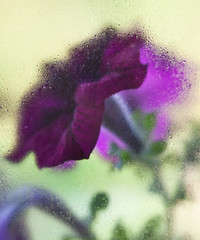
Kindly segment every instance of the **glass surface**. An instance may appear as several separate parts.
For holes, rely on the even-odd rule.
[[[135,0],[110,1],[32,0],[0,0],[0,158],[0,240],[30,239],[34,240],[75,239],[169,239],[200,239],[199,152],[200,135],[199,90],[200,39],[199,22],[200,3],[196,0],[141,1]],[[98,104],[106,103],[104,120],[100,121],[101,126],[99,138],[96,147],[83,147],[85,151],[91,148],[90,159],[73,162],[57,167],[64,160],[56,162],[54,167],[45,166],[53,164],[49,159],[56,159],[60,152],[57,148],[57,143],[48,145],[55,137],[49,129],[40,135],[33,142],[28,142],[33,135],[50,124],[52,115],[57,119],[57,107],[64,104],[66,98],[82,84],[100,81],[104,78],[114,82],[119,77],[123,86],[121,90],[128,89],[118,94],[116,83],[90,96],[83,92],[88,99],[80,97],[80,102],[75,102],[75,93],[71,94],[73,99],[62,113],[75,112],[81,104],[84,113],[93,109],[95,113],[84,120],[83,126],[87,125],[96,113]],[[85,74],[76,74],[85,65],[81,57],[77,56],[70,66],[70,78],[76,82],[75,90],[69,90],[71,86],[61,84],[55,74],[63,73],[62,78],[67,79],[66,64],[71,57],[70,50],[85,43],[82,48],[90,48],[100,32],[111,27],[117,31],[121,39],[113,35],[104,46],[100,57],[95,53],[100,62],[99,70],[94,70],[96,65],[91,63]],[[27,152],[18,163],[6,160],[12,154],[22,130],[30,135],[23,143],[22,148],[29,144]],[[34,110],[25,111],[37,94],[34,90],[41,86],[43,78],[49,90],[44,90],[44,102],[38,97]],[[61,100],[45,100],[51,90],[48,80],[57,79],[54,87],[59,90],[52,98],[62,95]],[[89,126],[84,133],[75,130],[86,146],[91,139],[89,135],[95,132]],[[60,142],[59,149],[68,145],[67,138],[64,133],[69,127],[68,121],[74,122],[75,117],[72,113],[61,134],[64,140]],[[132,93],[132,88],[136,88],[136,83],[130,86],[124,84],[133,75],[126,68],[134,67],[134,79],[142,81]],[[35,118],[43,103],[46,108],[43,112],[45,120]],[[105,97],[95,104],[91,99],[102,98],[109,90],[117,95]],[[27,113],[26,118],[33,122],[29,126],[22,122],[23,110]],[[55,65],[55,72],[50,68],[49,73],[44,70],[47,63],[51,66]],[[71,145],[67,148],[77,156],[78,150]],[[65,119],[52,126],[53,131],[63,124]],[[42,155],[46,147],[50,145],[48,158]],[[41,154],[40,163],[36,164],[36,154]],[[55,105],[55,110],[50,114],[47,109]],[[142,145],[138,147],[138,135],[141,139]],[[111,53],[116,46],[116,56]],[[95,128],[99,120],[93,120]],[[83,60],[92,56],[85,54]],[[134,39],[127,40],[132,33]],[[95,50],[100,46],[97,40]],[[28,95],[30,100],[22,100]],[[75,221],[69,212],[74,214]],[[104,132],[107,127],[110,132]]]

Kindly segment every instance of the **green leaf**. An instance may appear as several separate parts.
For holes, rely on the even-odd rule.
[[[172,202],[172,204],[176,204],[178,201],[185,200],[187,197],[187,193],[183,182],[179,184],[177,188],[174,196]]]
[[[109,203],[109,198],[107,194],[103,192],[99,192],[101,193],[96,194],[93,198],[90,205],[91,213],[93,217],[96,217],[97,212],[103,210],[104,210],[108,207]]]
[[[160,181],[159,181],[155,179],[154,179],[152,183],[151,183],[149,187],[149,191],[155,193],[161,193],[162,191],[162,187]]]
[[[139,240],[159,240],[164,239],[161,235],[160,231],[161,229],[162,218],[159,216],[155,216],[157,217],[152,218],[148,221],[146,223],[144,227],[139,235],[136,239]]]
[[[130,163],[131,159],[131,154],[126,150],[121,150],[119,154],[119,158],[121,159],[124,164]]]
[[[185,161],[191,163],[198,163],[200,158],[199,157],[200,147],[199,149],[200,143],[200,125],[198,125],[194,124],[192,131],[190,140],[187,141],[185,145]]]
[[[149,154],[154,156],[158,155],[162,153],[166,150],[167,145],[166,142],[162,141],[157,141],[152,143],[151,142],[149,150]]]
[[[145,130],[145,131],[149,132],[153,132],[151,131],[155,128],[156,122],[156,114],[154,113],[148,113],[150,114],[146,114],[143,119],[143,126]]]
[[[112,236],[112,238],[110,239],[115,240],[128,240],[131,238],[128,238],[126,230],[123,225],[119,222],[115,225]]]

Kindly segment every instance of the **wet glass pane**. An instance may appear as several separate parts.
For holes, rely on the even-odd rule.
[[[183,240],[189,239],[196,240],[200,238],[199,152],[200,139],[199,88],[199,58],[200,44],[199,17],[200,3],[195,0],[142,1],[134,0],[114,1],[28,0],[0,0],[0,201],[0,239],[5,240],[76,239],[121,240],[129,239],[136,240],[152,239]]]

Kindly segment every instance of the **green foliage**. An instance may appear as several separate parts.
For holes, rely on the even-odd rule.
[[[186,141],[185,152],[185,161],[191,163],[195,163],[199,161],[200,157],[198,153],[200,152],[200,126],[194,125],[193,128],[192,133],[192,137],[187,143]]]
[[[160,231],[161,227],[162,219],[160,216],[155,216],[157,217],[152,218],[148,221],[146,223],[144,227],[141,231],[141,232],[138,237],[135,238],[135,240],[160,240],[164,239],[161,235]]]
[[[138,110],[135,110],[133,113],[132,118],[133,116],[133,120],[140,129],[140,131],[144,131],[142,132],[149,135],[154,129],[156,125],[156,113],[152,112],[153,113],[147,113],[147,114],[142,112]]]
[[[159,195],[162,191],[162,186],[160,181],[156,179],[154,179],[152,183],[151,183],[149,187],[149,191],[153,193],[159,193]]]
[[[175,194],[172,200],[172,204],[175,204],[179,201],[185,200],[187,197],[187,193],[183,182],[181,181],[178,185],[177,190],[176,188]]]
[[[115,225],[113,232],[111,240],[129,240],[126,230],[122,224],[123,223],[119,222]]]
[[[156,156],[163,153],[166,149],[167,145],[166,142],[162,141],[154,141],[156,142],[152,142],[150,145],[149,150],[148,154],[149,152],[149,155],[154,156]]]
[[[124,164],[129,164],[131,160],[131,156],[132,157],[130,152],[126,150],[121,150],[119,153],[119,157],[122,161]]]
[[[80,238],[67,236],[65,236],[61,239],[64,240],[80,240]]]
[[[101,193],[96,194],[92,199],[90,206],[91,211],[91,215],[94,217],[96,217],[97,212],[103,210],[104,210],[108,207],[109,203],[109,198],[107,194],[103,192],[99,192]]]
[[[121,169],[122,169],[122,167],[126,164],[130,164],[131,160],[132,160],[133,156],[130,152],[130,151],[122,149],[119,148],[115,143],[111,143],[110,150],[110,155],[115,156],[119,159],[118,160],[117,163],[114,164],[114,168]]]
[[[134,127],[138,127],[138,131],[141,132],[142,140],[144,144],[143,151],[138,154],[134,154],[129,148],[128,150],[120,149],[116,144],[112,144],[111,149],[111,154],[118,157],[119,161],[116,163],[115,168],[121,169],[123,166],[132,164],[134,167],[137,162],[138,168],[142,166],[152,173],[153,178],[151,183],[149,186],[149,191],[158,194],[163,200],[166,207],[172,206],[173,208],[178,201],[185,200],[187,196],[185,186],[182,178],[180,179],[175,192],[174,195],[168,193],[167,189],[167,184],[164,183],[165,177],[164,179],[160,170],[164,167],[163,163],[166,163],[174,165],[178,167],[184,168],[183,162],[182,160],[180,164],[180,159],[175,152],[168,154],[167,157],[165,153],[160,160],[160,155],[164,153],[167,147],[167,143],[164,141],[151,141],[151,135],[156,125],[156,113],[150,113],[146,114],[136,110],[133,114]],[[162,230],[164,222],[160,215],[148,220],[138,235],[133,237],[132,239],[137,240],[164,240],[165,238]],[[185,155],[189,160],[189,162],[195,162],[197,158],[197,153],[200,152],[200,131],[193,131],[193,139],[187,142]],[[126,228],[119,222],[115,226],[112,236],[111,240],[126,240],[130,239],[127,234]]]
[[[156,114],[154,113],[150,113],[145,115],[144,114],[143,122],[143,126],[145,131],[150,132],[148,133],[153,132],[151,131],[155,128],[156,122]]]

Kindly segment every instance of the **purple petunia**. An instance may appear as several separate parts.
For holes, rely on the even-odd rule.
[[[141,139],[142,139],[141,133],[134,124],[132,117],[133,110],[139,110],[145,112],[156,112],[157,123],[151,137],[155,140],[163,140],[168,136],[170,122],[164,111],[163,112],[165,104],[175,103],[175,102],[180,101],[186,97],[190,88],[191,82],[188,78],[187,73],[188,65],[186,68],[186,62],[182,60],[177,60],[175,57],[164,50],[158,50],[158,48],[154,46],[144,45],[140,50],[140,59],[143,64],[148,64],[148,70],[144,82],[140,88],[123,91],[114,95],[106,100],[106,106],[104,115],[103,124],[96,147],[97,151],[105,158],[113,162],[116,162],[117,158],[109,155],[111,143],[115,143],[122,148],[131,148],[136,154],[141,152],[143,147]]]
[[[31,91],[27,95],[23,100],[21,107],[18,131],[18,141],[14,151],[6,158],[14,162],[20,162],[29,152],[33,151],[36,156],[37,163],[40,168],[57,166],[71,160],[87,159],[94,148],[98,139],[105,109],[105,100],[111,96],[123,90],[134,89],[139,88],[145,79],[147,71],[147,64],[140,63],[140,51],[144,44],[144,38],[139,34],[121,34],[110,28],[72,50],[68,60],[47,64],[43,71],[43,77],[42,82]]]

